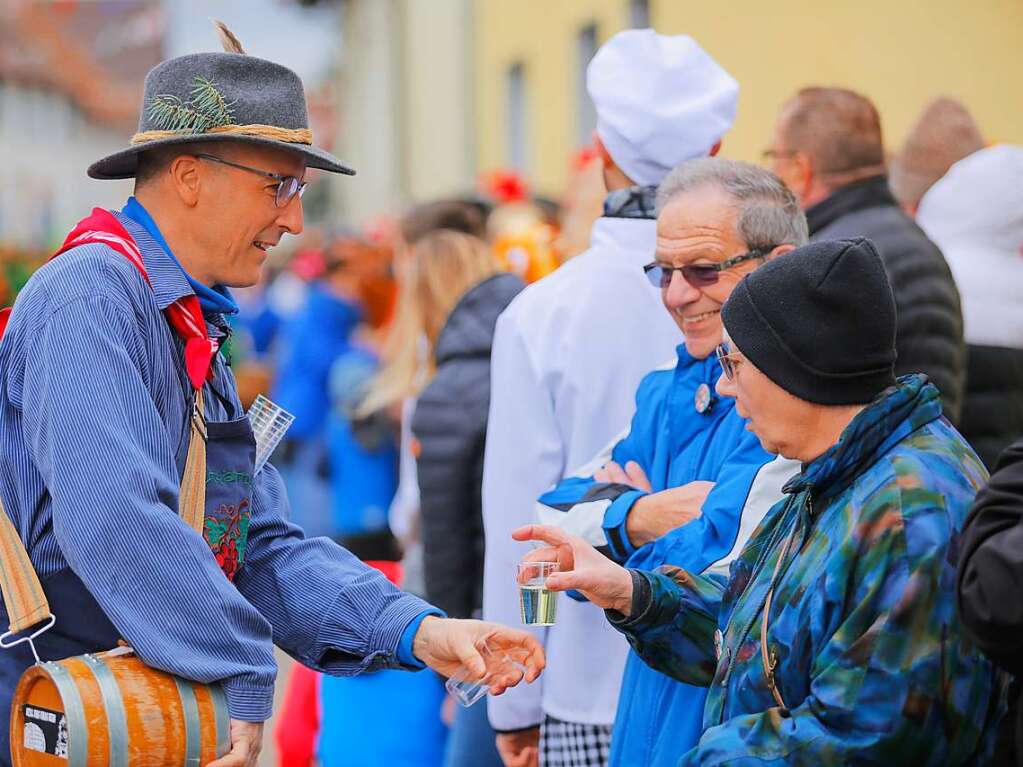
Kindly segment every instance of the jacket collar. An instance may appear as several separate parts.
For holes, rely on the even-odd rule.
[[[811,236],[841,217],[866,208],[898,205],[889,188],[887,176],[880,175],[850,184],[837,190],[825,199],[806,210],[806,215]]]
[[[656,243],[656,220],[602,217],[595,222],[591,234],[590,249],[605,249],[614,251],[635,264],[639,268],[653,260]],[[640,276],[646,279],[640,271]],[[651,288],[652,293],[657,289]]]
[[[914,374],[900,378],[897,383],[883,392],[853,419],[835,444],[819,457],[804,465],[802,472],[788,481],[782,490],[786,493],[797,493],[807,490],[816,497],[832,496],[842,491],[883,456],[917,429],[941,416],[940,396],[937,389],[923,375]]]
[[[610,192],[605,198],[603,216],[612,218],[656,219],[656,205],[657,185],[651,186],[634,186]]]

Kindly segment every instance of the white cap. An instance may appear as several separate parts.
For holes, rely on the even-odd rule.
[[[587,69],[587,88],[597,112],[597,134],[615,163],[635,183],[646,186],[659,184],[671,169],[683,161],[707,155],[734,122],[737,107],[738,83],[688,35],[664,36],[650,29],[621,31],[606,42],[594,56]]]

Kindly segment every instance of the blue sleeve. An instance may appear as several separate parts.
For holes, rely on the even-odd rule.
[[[637,392],[636,399],[637,408],[626,435],[596,456],[573,476],[564,479],[538,499],[536,516],[539,522],[557,526],[572,534],[579,535],[619,563],[625,562],[635,549],[626,533],[626,519],[634,503],[646,493],[629,485],[596,481],[592,475],[601,467],[612,460],[623,466],[630,461],[638,463],[649,476],[651,472],[658,424],[666,386],[670,384],[672,374],[667,371],[656,371],[645,377]],[[657,478],[649,477],[656,484]]]
[[[716,484],[702,505],[699,517],[638,549],[628,558],[627,567],[641,569],[652,569],[665,564],[680,567],[698,573],[730,552],[735,542],[741,517],[754,480],[762,467],[774,458],[765,452],[754,435],[745,433],[739,439],[739,445],[724,457],[713,477],[707,477]]]
[[[223,682],[231,718],[260,722],[271,714],[276,665],[271,644],[271,625],[223,575],[204,540],[177,515],[179,479],[173,446],[178,437],[168,434],[147,387],[145,332],[125,309],[107,299],[97,296],[74,299],[50,315],[39,327],[26,362],[22,406],[25,440],[51,497],[54,535],[64,557],[116,628],[148,665],[201,683]]]
[[[722,576],[700,576],[675,568],[661,568],[658,572],[638,571],[639,575],[648,582],[646,604],[633,606],[635,614],[628,616],[607,612],[609,622],[625,635],[633,649],[648,666],[686,684],[706,687],[711,683],[717,667],[716,636],[722,599],[727,579]]]
[[[407,667],[420,669],[425,668],[425,664],[414,655],[413,649],[415,636],[424,619],[431,615],[444,616],[439,610],[431,609],[421,613],[411,621],[401,635],[397,652],[397,657],[400,663]]]
[[[399,645],[414,623],[429,614],[444,614],[417,597],[401,592],[380,572],[368,566],[345,549],[326,538],[305,538],[301,530],[286,520],[288,509],[284,486],[275,468],[269,464],[256,476],[245,564],[236,577],[236,586],[272,626],[274,642],[306,666],[331,675],[345,676],[383,668],[422,668],[410,650],[402,657]]]

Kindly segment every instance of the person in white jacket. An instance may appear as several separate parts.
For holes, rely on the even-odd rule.
[[[594,224],[590,249],[521,293],[498,320],[492,355],[492,388],[483,484],[483,508],[486,542],[484,617],[511,624],[520,622],[515,568],[527,547],[510,539],[512,529],[531,522],[536,498],[598,452],[632,416],[635,390],[645,374],[672,357],[682,338],[643,272],[655,248],[655,186],[683,160],[715,154],[735,117],[738,83],[688,36],[662,36],[650,30],[629,30],[612,37],[593,58],[587,72],[587,86],[597,112],[596,144],[602,159],[608,193],[603,217]],[[611,725],[614,720],[627,646],[593,605],[562,599],[556,625],[537,633],[545,643],[549,661],[543,681],[488,700],[490,722],[497,732],[498,750],[508,767],[606,765]]]

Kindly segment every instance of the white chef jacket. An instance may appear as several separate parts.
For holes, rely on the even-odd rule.
[[[483,509],[486,543],[483,617],[510,625],[521,625],[514,568],[531,545],[511,540],[511,530],[534,521],[534,505],[538,496],[600,451],[633,416],[635,392],[643,376],[672,357],[683,336],[662,305],[659,291],[649,283],[641,267],[653,260],[657,228],[654,220],[602,217],[593,228],[590,249],[522,292],[499,318],[492,353],[491,398],[483,482]],[[504,695],[488,699],[490,721],[496,730],[513,730],[540,724],[545,714],[568,722],[605,725],[613,723],[628,645],[623,636],[611,627],[598,607],[560,596],[556,625],[536,632],[547,648],[547,669],[537,682],[508,690]]]

